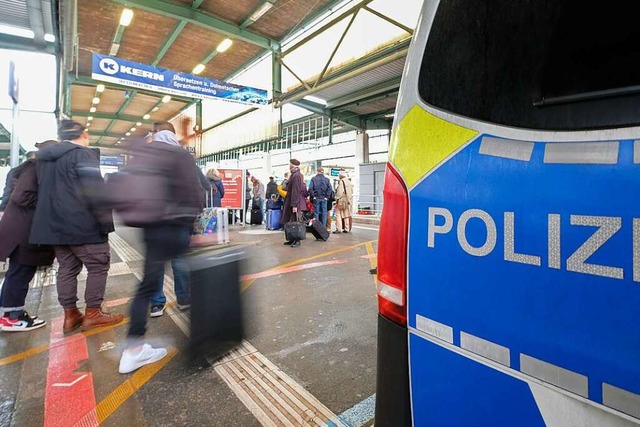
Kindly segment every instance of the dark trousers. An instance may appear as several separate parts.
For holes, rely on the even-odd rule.
[[[187,226],[176,224],[162,224],[143,229],[145,249],[144,276],[137,289],[130,310],[130,325],[128,334],[129,338],[139,338],[145,336],[150,300],[162,290],[165,263],[170,260],[184,253],[188,248],[188,240],[185,242],[184,235],[189,232]]]
[[[17,260],[17,249],[10,255],[9,262],[9,267],[5,277],[0,296],[0,305],[3,312],[19,311],[24,309],[26,297],[29,289],[29,285],[36,272],[37,266],[20,265]]]
[[[87,276],[84,296],[86,307],[93,308],[102,307],[110,264],[110,247],[108,242],[103,243],[68,246],[54,246],[55,254],[59,264],[57,284],[58,299],[63,308],[68,309],[75,308],[78,300],[77,293],[78,277],[84,264],[88,272]]]

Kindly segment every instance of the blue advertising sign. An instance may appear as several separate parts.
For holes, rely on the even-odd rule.
[[[257,105],[266,105],[268,102],[266,90],[258,89],[212,79],[205,78],[185,73],[176,72],[118,58],[94,53],[92,63],[92,78],[98,80],[174,95],[203,99],[218,99],[239,103]]]
[[[120,155],[115,155],[117,156],[101,156],[100,159],[100,164],[103,165],[108,166],[106,165],[113,166],[124,165],[124,156]]]

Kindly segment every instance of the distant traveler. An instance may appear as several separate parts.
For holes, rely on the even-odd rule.
[[[300,162],[296,159],[291,159],[289,167],[291,174],[284,189],[287,193],[285,198],[282,219],[282,225],[292,221],[302,222],[304,213],[306,209],[306,199],[308,195],[304,178],[299,168]],[[295,240],[291,241],[287,241],[283,244],[293,247],[300,246],[300,240]]]
[[[251,180],[253,187],[253,205],[259,205],[263,209],[263,201],[265,197],[265,188],[261,181],[257,178],[254,175]]]
[[[207,172],[206,176],[210,186],[213,197],[213,201],[209,200],[212,194],[207,194],[208,201],[207,206],[214,207],[221,207],[222,200],[225,192],[223,183],[218,170],[214,168],[210,168]]]
[[[119,323],[123,320],[123,314],[110,314],[102,310],[110,262],[110,248],[107,235],[114,231],[111,210],[105,207],[95,195],[104,195],[104,185],[99,166],[99,158],[93,150],[87,148],[89,144],[88,133],[82,124],[69,120],[61,120],[58,129],[60,143],[48,146],[38,152],[36,167],[38,182],[38,198],[30,236],[30,244],[53,245],[59,265],[57,280],[58,301],[64,309],[63,333],[68,333],[80,327],[87,329]],[[86,307],[84,316],[76,307],[78,278],[84,264],[88,272],[84,296]]]
[[[352,228],[352,216],[351,211],[352,207],[353,187],[352,183],[348,178],[345,171],[341,171],[339,174],[339,182],[335,193],[336,203],[336,231],[333,232],[337,234],[342,232],[347,233],[351,232]]]
[[[150,303],[151,299],[162,290],[165,262],[178,258],[188,249],[189,233],[198,214],[204,205],[204,192],[199,182],[198,172],[193,167],[194,162],[192,156],[180,146],[172,124],[166,122],[154,123],[153,143],[140,145],[129,165],[151,167],[157,168],[158,185],[165,186],[167,197],[164,218],[153,224],[142,226],[145,249],[144,276],[138,286],[130,310],[130,325],[127,338],[127,347],[123,352],[119,366],[119,373],[129,373],[145,365],[156,362],[166,356],[167,352],[165,348],[153,348],[144,342]]]
[[[0,218],[7,207],[12,192],[15,187],[17,182],[17,178],[15,176],[15,171],[23,165],[20,165],[14,168],[13,168],[7,173],[5,185],[0,203]],[[27,153],[27,160],[35,159],[35,151],[31,151]],[[36,148],[38,145],[36,142]]]
[[[327,205],[329,200],[333,198],[334,192],[329,179],[324,174],[324,169],[320,166],[317,170],[317,175],[312,178],[309,187],[309,195],[313,204],[315,217],[325,228],[327,224]]]
[[[246,217],[247,212],[251,207],[251,198],[252,198],[251,194],[252,184],[251,179],[250,181],[251,175],[250,173],[247,169],[246,173],[245,182],[246,189],[245,190],[245,208],[243,213],[244,217],[243,221],[246,223],[250,222],[249,221]]]
[[[266,200],[271,200],[271,195],[276,195],[276,199],[279,196],[277,188],[278,186],[273,176],[269,176],[269,181],[266,186],[266,192],[265,196]]]
[[[38,266],[48,266],[52,264],[54,257],[53,247],[49,246],[29,245],[28,241],[36,205],[38,190],[36,171],[35,156],[30,156],[28,160],[16,168],[12,169],[15,184],[6,207],[5,213],[0,221],[0,259],[4,260],[9,257],[9,268],[5,276],[0,297],[0,306],[4,314],[0,320],[0,328],[4,331],[10,332],[17,331],[29,331],[45,326],[46,322],[36,316],[32,317],[24,310],[26,297],[29,289],[29,285],[35,274]],[[41,149],[58,141],[50,140],[35,145]]]

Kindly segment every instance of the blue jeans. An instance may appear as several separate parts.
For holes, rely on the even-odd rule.
[[[189,284],[188,269],[186,261],[184,258],[176,258],[171,260],[171,266],[173,271],[174,285],[174,289],[178,303],[181,305],[186,305],[190,304],[190,295]],[[161,273],[163,273],[160,279],[161,285],[159,286],[160,292],[153,296],[151,300],[151,305],[166,305],[166,297],[163,292],[164,272],[164,265]]]
[[[314,214],[316,219],[325,227],[327,223],[327,199],[315,199],[313,203],[314,203]]]

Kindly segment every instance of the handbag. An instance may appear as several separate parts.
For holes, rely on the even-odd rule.
[[[284,224],[285,238],[288,241],[306,240],[306,228],[304,224],[300,222],[294,221]]]
[[[350,203],[349,202],[346,190],[346,183],[345,185],[343,180],[342,182],[344,189],[344,193],[337,202],[338,207],[340,210],[344,210],[348,209]]]

